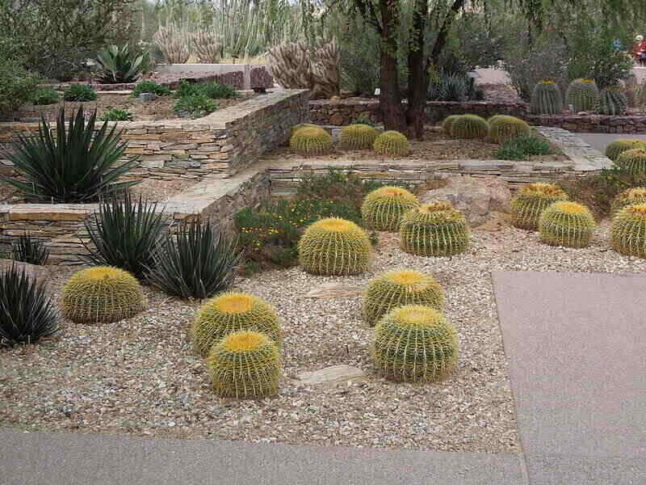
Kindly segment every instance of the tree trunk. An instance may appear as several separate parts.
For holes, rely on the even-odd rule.
[[[389,130],[406,131],[406,121],[404,112],[401,102],[401,94],[399,88],[397,53],[397,40],[399,21],[398,0],[380,0],[379,5],[382,23],[380,45],[380,107],[385,128]]]
[[[408,57],[408,68],[409,72],[408,87],[408,106],[406,116],[409,129],[409,135],[418,139],[423,139],[423,134],[428,84],[428,76],[426,69],[424,46],[424,37],[426,26],[426,19],[428,12],[428,7],[427,0],[416,0],[413,13],[412,24],[410,35]]]

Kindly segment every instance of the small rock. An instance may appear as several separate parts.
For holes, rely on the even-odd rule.
[[[320,286],[309,291],[305,296],[309,298],[327,299],[350,298],[361,296],[363,293],[363,288],[355,285],[340,283],[325,283],[320,285]]]
[[[298,379],[304,384],[308,385],[331,384],[365,377],[365,372],[358,368],[346,365],[338,365],[328,367],[312,372],[304,372],[298,375]]]

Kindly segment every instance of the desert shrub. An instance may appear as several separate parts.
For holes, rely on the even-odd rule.
[[[172,94],[170,88],[157,83],[153,81],[144,81],[137,83],[132,93],[132,97],[138,97],[142,93],[150,93],[154,94],[158,96],[168,96]]]
[[[237,96],[237,93],[235,89],[229,86],[213,82],[201,83],[189,83],[185,81],[181,81],[180,84],[174,94],[175,97],[180,98],[191,96],[204,96],[211,99],[217,99],[232,98]]]
[[[475,87],[475,79],[463,74],[436,74],[431,75],[428,88],[427,96],[430,101],[452,101],[461,102],[469,100],[476,100],[483,99],[483,93]]]
[[[121,46],[115,45],[111,45],[102,50],[97,54],[96,61],[100,69],[99,76],[99,81],[103,83],[130,83],[134,82],[145,72],[148,67],[148,55],[137,51],[126,44]]]
[[[174,106],[173,109],[179,116],[196,118],[204,116],[216,110],[218,105],[211,99],[203,95],[189,95],[187,96],[180,97]]]
[[[67,101],[80,101],[78,102],[92,101],[97,99],[97,94],[91,86],[84,84],[80,84],[76,83],[71,85],[63,92],[63,99]]]
[[[376,127],[379,125],[378,124],[370,119],[366,118],[358,118],[354,120],[353,124],[358,125],[356,124],[360,124],[367,125],[372,127]]]
[[[92,113],[86,122],[82,106],[66,122],[64,109],[60,109],[56,122],[56,127],[53,131],[47,121],[42,120],[37,134],[33,136],[18,135],[14,152],[8,155],[19,177],[7,178],[6,181],[17,188],[29,198],[67,203],[92,201],[103,195],[129,187],[137,182],[120,182],[120,178],[136,165],[136,159],[123,160],[127,143],[120,140],[121,133],[114,125],[111,129],[106,121],[97,131],[96,126],[96,112]]]
[[[513,138],[505,142],[496,152],[496,158],[503,160],[527,160],[529,156],[538,155],[547,155],[553,152],[548,141],[544,139],[530,136],[519,137]]]
[[[9,58],[2,56],[0,59],[0,112],[18,109],[22,104],[31,100],[38,83],[38,77],[26,70],[18,60]]]
[[[60,96],[58,92],[52,88],[44,87],[36,90],[31,99],[34,105],[49,105],[58,103],[60,100]]]
[[[340,53],[341,62],[340,66],[341,72],[341,88],[351,92],[356,95],[374,95],[375,89],[379,87],[379,42],[378,35],[366,23],[360,15],[342,15],[336,24],[339,30],[336,34]],[[363,32],[360,36],[356,35],[357,32]]]
[[[27,233],[24,234],[19,236],[17,240],[12,243],[11,259],[22,262],[38,265],[44,265],[49,257],[49,250],[42,239],[38,239],[31,236]]]
[[[104,121],[133,121],[133,116],[131,112],[127,110],[117,109],[116,107],[105,112],[100,118]]]

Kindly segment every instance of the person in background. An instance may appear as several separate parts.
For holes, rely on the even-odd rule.
[[[646,41],[642,35],[636,35],[636,43],[633,52],[639,65],[646,68]]]

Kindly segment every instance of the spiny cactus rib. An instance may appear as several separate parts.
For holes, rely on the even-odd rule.
[[[641,205],[646,204],[646,187],[633,187],[622,192],[615,197],[611,205],[611,212],[613,216],[626,206],[633,205]]]
[[[612,115],[625,115],[628,104],[628,100],[625,94],[618,88],[611,87],[603,90],[600,95],[598,110],[599,114]]]
[[[614,250],[624,255],[646,258],[646,204],[628,206],[619,211],[613,219],[611,226],[611,244]]]
[[[432,275],[410,270],[395,270],[383,274],[375,278],[368,283],[364,301],[363,313],[366,320],[371,326],[376,324],[381,317],[395,308],[407,305],[419,305],[432,307],[441,312],[444,306],[444,292],[442,288]]]
[[[290,139],[294,134],[294,133],[302,128],[309,128],[324,129],[320,126],[315,124],[307,123],[300,123],[302,124],[297,124],[292,126],[290,130]]]
[[[377,371],[386,378],[394,381],[413,382],[430,382],[443,378],[455,369],[459,355],[457,333],[454,327],[436,310],[429,307],[411,305],[396,308],[382,318],[376,326],[373,348],[373,359]]]
[[[533,114],[558,114],[562,112],[563,106],[561,91],[557,84],[552,81],[547,80],[537,83],[533,90],[530,102],[530,109]]]
[[[318,127],[302,127],[294,131],[290,141],[290,148],[297,153],[304,155],[322,155],[331,151],[333,146],[333,141],[331,136],[325,129]]]
[[[379,135],[378,135],[374,142],[373,147],[376,152],[382,155],[394,157],[404,157],[408,155],[410,151],[410,147],[409,142],[405,135],[396,131],[387,131]]]
[[[511,201],[511,219],[512,225],[518,228],[529,230],[536,230],[538,227],[539,218],[543,210],[555,202],[568,200],[567,194],[559,187],[553,184],[537,183],[529,184],[520,189],[518,193]]]
[[[539,231],[541,241],[550,245],[563,246],[575,248],[581,248],[589,245],[593,235],[596,224],[594,219],[588,208],[578,203],[567,201],[555,202],[543,211],[539,220]]]
[[[253,399],[276,395],[279,389],[279,382],[281,374],[280,353],[277,345],[266,334],[255,332],[242,331],[230,334],[212,347],[207,360],[207,364],[211,376],[212,386],[216,394],[221,397],[231,397],[239,399]]]
[[[443,120],[442,125],[442,129],[443,133],[447,135],[451,135],[451,131],[453,124],[461,115],[449,115]]]
[[[365,231],[353,222],[338,218],[327,218],[311,224],[300,239],[298,247],[300,264],[305,271],[309,273],[323,275],[348,275],[362,273],[368,269],[371,256],[371,246],[369,238]]]
[[[278,316],[274,308],[262,299],[249,294],[229,292],[221,294],[206,302],[200,309],[191,329],[192,340],[195,348],[202,356],[206,356],[214,345],[227,335],[239,331],[254,331],[266,334],[279,346],[281,341],[281,334]]]
[[[353,150],[372,149],[375,140],[379,134],[378,130],[371,126],[363,124],[355,124],[342,128],[339,137],[339,145],[342,149]]]
[[[462,213],[452,208],[449,203],[439,203],[425,204],[415,209],[409,211],[403,216],[400,228],[400,245],[403,250],[408,253],[421,256],[451,256],[465,252],[470,246],[470,233],[468,225]]]
[[[595,110],[599,102],[599,90],[594,80],[588,79],[577,79],[571,82],[566,92],[566,106],[572,106],[574,112],[591,111]]]
[[[634,139],[617,139],[612,142],[606,147],[606,151],[605,153],[607,157],[614,161],[616,161],[620,154],[624,152],[632,149],[641,148],[646,148],[646,140]]]
[[[460,139],[483,139],[488,135],[489,125],[485,119],[476,115],[467,114],[459,116],[454,120],[451,126],[451,136]]]
[[[362,218],[367,228],[378,231],[394,232],[398,230],[403,214],[407,211],[420,205],[416,196],[407,190],[400,187],[392,186],[387,186],[375,190],[366,195],[361,208]]]
[[[489,123],[489,127],[488,138],[495,143],[502,143],[513,138],[524,136],[529,136],[531,130],[529,125],[524,121],[516,117],[503,115],[496,115]]]
[[[108,323],[130,318],[146,308],[146,299],[139,283],[131,274],[121,269],[103,266],[91,268],[79,271],[72,276],[65,285],[62,292],[62,306],[65,317],[76,323]]]
[[[636,175],[646,175],[646,147],[644,148],[638,148],[625,151],[620,154],[615,162],[615,164],[631,174]]]

